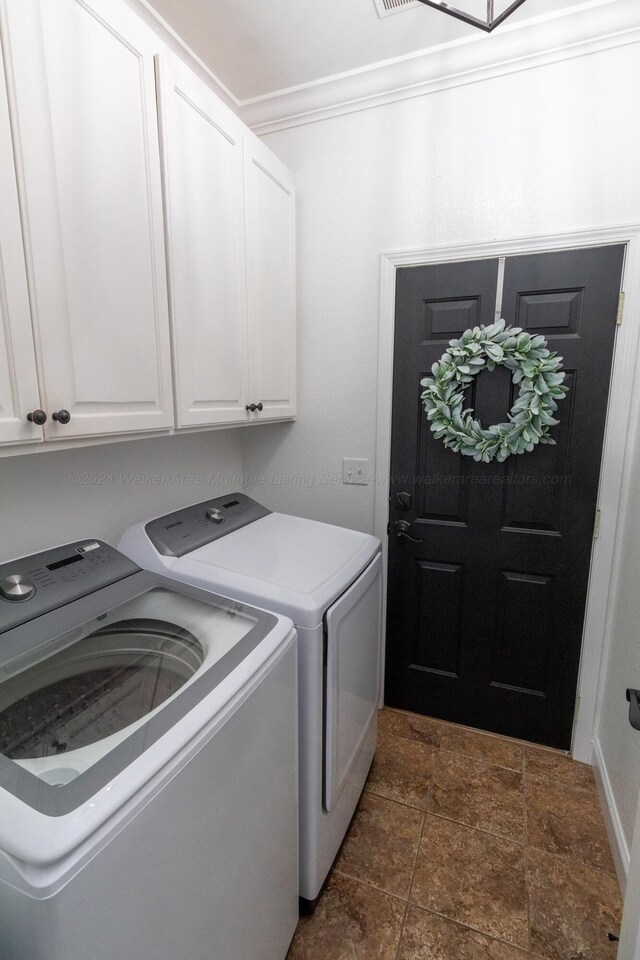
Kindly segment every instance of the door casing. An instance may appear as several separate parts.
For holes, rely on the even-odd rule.
[[[632,223],[592,230],[461,245],[414,249],[382,253],[380,260],[380,288],[375,478],[390,477],[396,269],[402,267],[520,255],[623,243],[627,245],[621,289],[625,292],[624,320],[618,329],[615,343],[597,504],[601,512],[600,532],[593,543],[578,686],[578,696],[572,741],[572,755],[579,761],[591,764],[593,757],[592,741],[598,713],[599,680],[605,652],[608,648],[612,628],[609,598],[617,571],[615,555],[618,529],[623,518],[627,488],[623,486],[623,467],[629,441],[630,403],[636,365],[640,357],[640,224]],[[384,584],[383,593],[383,625],[385,625],[388,557],[387,526],[389,519],[389,483],[381,481],[375,487],[374,531],[383,543]],[[381,668],[381,705],[384,689],[384,637]]]

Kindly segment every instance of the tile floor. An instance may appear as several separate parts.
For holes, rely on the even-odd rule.
[[[619,933],[621,898],[591,769],[560,753],[387,709],[380,713],[379,746],[367,785],[328,886],[313,917],[301,920],[287,960],[585,960],[615,960],[617,944],[607,935]]]

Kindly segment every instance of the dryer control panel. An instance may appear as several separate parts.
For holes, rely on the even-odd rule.
[[[145,532],[158,552],[163,555],[177,558],[239,529],[270,514],[272,512],[242,493],[235,493],[196,504],[151,521],[145,525]]]
[[[100,540],[82,540],[0,564],[0,634],[72,601],[138,572],[140,568],[114,548]]]

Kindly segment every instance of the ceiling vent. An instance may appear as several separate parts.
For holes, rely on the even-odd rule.
[[[379,17],[382,18],[414,8],[421,6],[420,0],[374,0],[374,4]]]

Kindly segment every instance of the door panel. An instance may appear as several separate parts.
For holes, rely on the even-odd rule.
[[[0,52],[0,324],[0,443],[35,442],[43,440],[42,428],[26,420],[27,413],[40,407],[39,395],[23,247],[9,113],[4,78],[3,58]]]
[[[242,124],[196,76],[168,56],[158,58],[161,127],[163,146],[165,199],[168,233],[167,245],[170,279],[170,296],[175,355],[177,424],[182,426],[244,421],[247,392],[246,310],[244,260]]]
[[[563,356],[569,394],[560,404],[553,446],[539,446],[532,453],[509,457],[504,463],[483,464],[448,450],[432,437],[420,400],[420,381],[443,352],[448,340],[466,330],[470,307],[459,311],[453,324],[435,326],[433,303],[474,303],[475,324],[494,321],[497,260],[398,270],[392,440],[391,524],[387,644],[387,703],[455,721],[563,748],[570,743],[613,348],[624,248],[619,246],[507,258],[505,265],[502,312],[507,322],[548,338],[550,348]],[[504,420],[518,393],[507,371],[498,367],[493,373],[482,372],[466,392],[469,402],[484,425]],[[394,537],[394,523],[409,519],[412,541]],[[410,494],[410,510],[401,510],[398,493]]]
[[[153,61],[156,38],[124,3],[113,0],[26,0],[8,5],[9,31],[23,166],[29,246],[33,267],[36,331],[48,411],[64,408],[71,412],[71,422],[63,426],[50,418],[45,429],[47,439],[163,428],[173,423],[163,227]]]
[[[252,135],[245,140],[245,207],[247,250],[248,333],[250,348],[250,393],[252,403],[263,403],[263,411],[251,414],[252,418],[293,417],[296,411],[295,271],[295,200],[294,187],[288,170]]]

